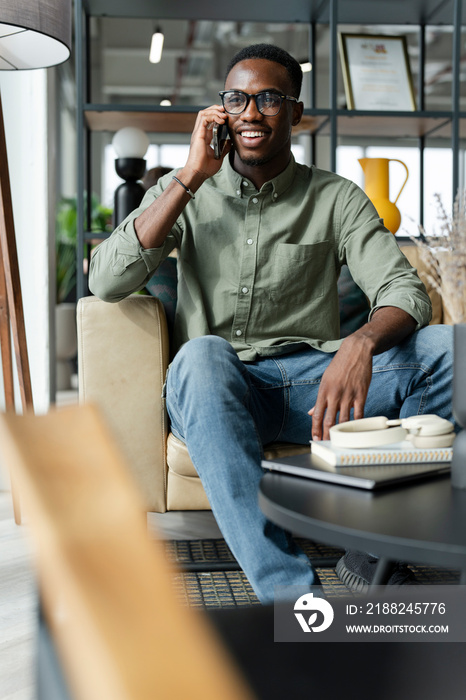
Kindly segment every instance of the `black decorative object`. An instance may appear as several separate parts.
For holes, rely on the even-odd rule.
[[[117,174],[125,181],[116,189],[114,197],[114,226],[119,225],[141,202],[146,189],[138,181],[144,176],[146,169],[146,162],[144,158],[149,146],[149,140],[146,133],[137,127],[127,126],[117,131],[111,141],[116,154],[115,166]]]
[[[145,189],[139,181],[145,175],[146,165],[146,161],[142,158],[131,158],[125,157],[115,159],[115,168],[118,176],[125,180],[115,191],[114,200],[114,226],[119,225],[126,217],[130,213],[139,206],[145,193]]]

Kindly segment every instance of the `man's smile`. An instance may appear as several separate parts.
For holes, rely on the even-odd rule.
[[[268,131],[261,129],[244,129],[237,131],[237,134],[244,145],[253,146],[259,145],[264,138],[268,135]]]
[[[241,132],[240,132],[242,137],[251,138],[260,137],[265,135],[265,131],[243,131]]]

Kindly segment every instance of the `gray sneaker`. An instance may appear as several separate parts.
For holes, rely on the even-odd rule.
[[[367,593],[374,576],[375,570],[379,560],[375,557],[369,554],[352,550],[348,550],[345,554],[338,562],[336,566],[336,572],[341,581],[351,590],[356,592]],[[386,585],[392,585],[396,586],[405,585],[414,585],[418,584],[412,572],[405,564],[397,563]]]

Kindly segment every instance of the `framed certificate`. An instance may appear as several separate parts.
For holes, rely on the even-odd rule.
[[[416,108],[412,78],[408,58],[406,36],[368,35],[339,33],[341,57],[348,109],[391,111],[414,111]]]

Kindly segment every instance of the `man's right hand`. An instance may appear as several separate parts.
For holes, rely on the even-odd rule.
[[[231,148],[231,142],[227,140],[221,159],[215,159],[214,152],[211,146],[213,132],[212,131],[214,123],[221,125],[225,123],[227,119],[227,115],[223,107],[219,105],[214,105],[198,112],[192,136],[189,155],[186,164],[182,170],[188,173],[195,173],[199,176],[195,178],[199,183],[199,178],[205,180],[217,173],[222,165],[223,159],[229,152]]]
[[[222,106],[214,105],[198,113],[191,139],[191,144],[188,159],[185,166],[176,174],[179,180],[194,193],[199,189],[206,180],[218,172],[225,157],[231,149],[231,142],[227,141],[221,159],[215,159],[214,152],[211,147],[213,123],[225,124],[227,116]],[[143,248],[148,249],[160,247],[164,242],[167,236],[183,209],[190,202],[190,197],[179,183],[173,182],[134,221],[135,232]]]

